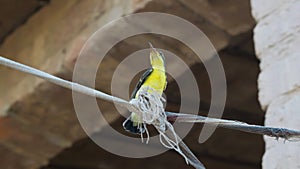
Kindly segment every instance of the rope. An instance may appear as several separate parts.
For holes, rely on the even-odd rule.
[[[202,163],[198,160],[184,143],[177,135],[169,121],[173,121],[177,120],[180,122],[205,123],[211,125],[215,125],[219,127],[227,128],[241,131],[263,135],[266,135],[277,138],[284,138],[285,140],[296,141],[300,141],[300,131],[283,128],[268,127],[244,123],[237,121],[217,119],[195,115],[185,114],[170,112],[165,112],[162,105],[163,100],[152,92],[146,92],[142,93],[138,100],[133,99],[129,102],[120,98],[115,97],[88,87],[62,79],[42,71],[5,58],[0,56],[0,65],[3,65],[41,78],[58,85],[72,90],[81,93],[115,103],[128,109],[129,111],[137,113],[144,121],[143,125],[146,129],[147,124],[152,124],[160,133],[161,141],[164,146],[175,150],[182,155],[183,155],[186,161],[198,169],[204,169]],[[146,144],[149,140],[149,133],[147,129],[146,130],[147,138]]]
[[[8,59],[1,56],[0,57],[0,65],[5,65],[3,66],[9,67],[13,69],[39,77],[57,85],[67,88],[80,93],[99,98],[108,101],[113,102],[117,104],[126,108],[131,111],[137,111],[138,114],[138,112],[133,105],[123,99],[112,96],[103,92],[98,91],[94,89],[81,85],[77,83],[71,82],[52,75],[34,68],[25,65]]]
[[[247,123],[231,120],[220,119],[210,118],[206,117],[197,115],[185,114],[170,112],[166,112],[167,118],[168,116],[168,121],[174,121],[192,123],[204,123],[206,124],[224,128],[246,132],[256,134],[262,135],[266,135],[271,137],[275,137],[276,139],[283,138],[284,140],[293,141],[300,141],[300,131],[287,129],[285,128],[269,127],[257,125],[247,124]]]

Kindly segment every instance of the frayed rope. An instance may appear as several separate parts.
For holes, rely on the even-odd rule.
[[[179,145],[182,141],[178,136],[175,131],[171,123],[167,120],[167,116],[162,103],[167,101],[153,89],[149,87],[144,87],[139,90],[139,93],[137,99],[133,99],[129,102],[134,105],[135,105],[142,114],[140,114],[140,119],[144,122],[138,127],[142,127],[145,129],[147,138],[146,144],[147,143],[149,142],[149,133],[146,125],[153,125],[156,129],[158,131],[161,144],[165,147],[169,149],[173,149],[183,156],[184,157],[187,164],[189,163],[188,157],[184,154]],[[141,138],[143,142],[143,136],[141,133]],[[171,135],[166,134],[167,130],[170,134]]]

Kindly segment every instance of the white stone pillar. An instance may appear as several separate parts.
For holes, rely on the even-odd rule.
[[[251,0],[252,12],[257,24],[254,30],[254,39],[256,54],[261,61],[260,65],[261,71],[258,81],[259,93],[259,100],[263,109],[266,110],[265,125],[269,126],[284,127],[300,130],[300,0]],[[266,149],[263,159],[263,169],[300,169],[300,142],[285,142],[281,140],[277,141],[273,138],[265,137]]]

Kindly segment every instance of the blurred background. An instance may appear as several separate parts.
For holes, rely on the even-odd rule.
[[[253,124],[264,125],[264,121],[270,125],[300,129],[298,123],[285,121],[286,117],[296,117],[291,114],[285,117],[278,105],[282,105],[292,113],[297,109],[299,98],[298,87],[300,83],[299,77],[291,72],[299,71],[300,59],[295,59],[291,49],[296,49],[295,44],[299,43],[299,15],[296,11],[300,1],[284,1],[232,0],[79,0],[0,0],[0,55],[31,66],[71,81],[73,68],[81,48],[91,34],[112,20],[128,14],[151,11],[169,13],[183,18],[199,27],[209,38],[218,52],[225,70],[227,82],[227,98],[225,110],[222,118],[242,121]],[[141,159],[134,159],[117,156],[105,151],[88,138],[79,124],[73,107],[71,91],[26,74],[0,66],[0,168],[7,169],[107,169],[128,168],[132,169],[173,168],[193,168],[186,165],[183,158],[174,151],[168,151],[158,156]],[[262,162],[265,151],[265,142],[262,136],[218,128],[209,140],[202,144],[197,143],[202,125],[196,124],[184,140],[208,169],[252,169],[281,167],[280,161],[272,163],[275,149],[267,146],[271,154],[266,153]],[[107,53],[96,80],[96,89],[110,93],[111,78],[115,69],[121,61],[134,51],[147,48],[149,40],[157,47],[173,52],[189,65],[197,81],[201,95],[199,114],[205,116],[210,107],[211,90],[207,73],[203,65],[189,47],[178,41],[168,37],[148,34],[131,37],[117,44]],[[123,132],[122,123],[124,118],[118,114],[112,104],[99,100],[98,104],[107,119],[116,130]],[[169,77],[167,91],[167,110],[178,111],[180,106],[180,93],[175,80]],[[297,152],[289,160],[290,168],[297,168],[296,160]],[[278,16],[282,22],[286,22],[283,27],[278,26]],[[132,80],[131,89],[137,81],[138,75]],[[283,65],[275,61],[288,59]],[[273,140],[266,140],[267,144],[274,145]],[[283,98],[290,90],[289,99]],[[291,102],[294,103],[289,107],[285,105]],[[293,144],[297,149],[300,144]],[[184,78],[184,74],[177,78]],[[268,114],[269,109],[274,110]]]

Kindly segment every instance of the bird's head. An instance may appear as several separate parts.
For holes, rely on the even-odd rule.
[[[153,69],[165,70],[165,60],[164,56],[162,52],[158,51],[153,47],[151,43],[149,43],[150,45],[150,62]]]

